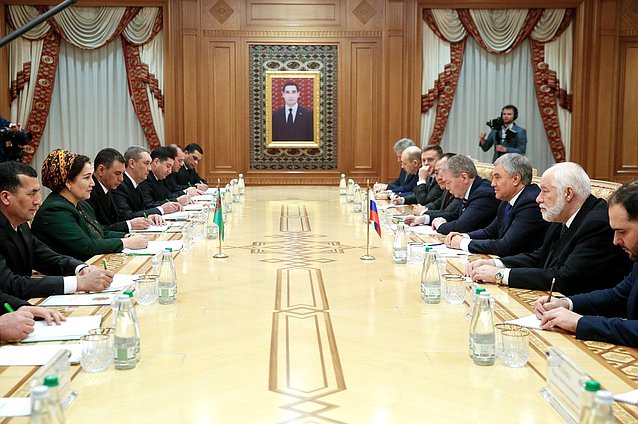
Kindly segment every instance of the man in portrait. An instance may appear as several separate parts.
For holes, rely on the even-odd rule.
[[[314,141],[313,120],[313,111],[307,109],[298,104],[298,100],[300,94],[298,85],[292,81],[288,81],[284,83],[282,90],[282,95],[285,104],[284,107],[275,110],[272,115],[272,141]]]

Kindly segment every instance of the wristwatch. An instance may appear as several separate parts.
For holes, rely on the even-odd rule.
[[[495,277],[495,281],[499,286],[502,285],[503,285],[503,281],[504,275],[502,271],[500,270],[498,271],[497,271],[494,277]]]

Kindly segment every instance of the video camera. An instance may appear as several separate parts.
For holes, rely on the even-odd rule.
[[[21,161],[23,154],[23,146],[27,145],[33,138],[31,133],[23,130],[15,130],[8,127],[0,128],[0,162],[11,161]]]
[[[493,130],[500,131],[505,123],[501,117],[497,117],[497,118],[487,121],[486,124],[489,127]]]

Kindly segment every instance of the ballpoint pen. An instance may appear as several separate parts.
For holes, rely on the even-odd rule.
[[[551,286],[550,287],[548,299],[547,303],[551,302],[553,289],[554,288],[555,278],[552,278]]]

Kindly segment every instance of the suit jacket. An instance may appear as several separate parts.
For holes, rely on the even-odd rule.
[[[445,218],[447,222],[439,226],[437,231],[442,234],[447,234],[452,231],[456,231],[464,233],[479,229],[488,225],[495,218],[500,201],[495,198],[494,190],[489,180],[477,176],[473,181],[465,207],[463,209],[463,202],[454,210],[450,212],[425,212],[433,219],[439,217]]]
[[[176,201],[176,197],[173,197],[164,180],[158,180],[152,172],[149,172],[146,180],[142,181],[139,185],[139,189],[142,195],[143,202],[146,208],[160,206],[168,201]]]
[[[492,254],[500,256],[509,256],[524,252],[531,252],[541,245],[550,223],[543,220],[536,198],[540,192],[540,188],[535,183],[524,187],[516,201],[510,210],[508,218],[506,212],[508,202],[502,201],[495,218],[490,225],[482,229],[467,233],[472,240],[469,245],[469,252],[476,253]]]
[[[193,185],[185,184],[180,184],[178,181],[178,175],[179,171],[177,172],[172,172],[166,177],[165,181],[166,185],[171,193],[173,193],[174,198],[180,195],[185,193],[182,192]],[[186,167],[182,166],[180,170]]]
[[[418,181],[418,174],[409,174],[401,167],[400,176],[394,181],[387,184],[387,190],[390,190],[394,193],[399,195],[403,197],[411,193],[415,186]]]
[[[98,254],[121,252],[123,248],[122,239],[126,233],[105,230],[95,217],[95,213],[89,204],[84,201],[79,201],[76,208],[66,199],[57,193],[51,193],[41,205],[34,218],[32,225],[32,231],[38,238],[57,252],[71,256],[84,261]]]
[[[14,230],[4,214],[0,213],[0,289],[10,295],[23,299],[38,297],[43,297],[55,294],[64,294],[64,287],[63,276],[71,276],[75,274],[75,268],[83,262],[71,257],[57,254],[33,235],[27,223],[18,226],[19,233]],[[33,269],[45,275],[43,278],[31,278]],[[14,304],[9,302],[15,308]]]
[[[93,178],[95,185],[91,193],[90,199],[86,201],[92,206],[96,218],[100,224],[109,230],[123,232],[125,233],[129,231],[126,221],[119,221],[118,219],[117,212],[113,198],[113,195],[111,190],[105,193],[96,177],[94,175]]]
[[[286,124],[287,114],[286,106],[273,111],[272,120],[272,141],[314,141],[313,121],[314,122],[313,112],[298,105],[293,123],[290,125]]]
[[[443,190],[439,198],[436,199],[432,202],[426,204],[425,206],[427,210],[425,214],[435,214],[443,212],[450,212],[454,210],[462,205],[462,199],[454,197],[448,190]]]
[[[426,179],[425,184],[417,184],[414,188],[412,192],[404,197],[404,204],[417,204],[425,205],[438,199],[441,195],[443,191],[436,181],[435,177],[431,176]]]
[[[514,124],[511,129],[507,131],[506,137],[503,141],[501,138],[501,131],[492,130],[486,139],[484,144],[479,144],[482,150],[486,153],[493,145],[500,144],[506,147],[506,153],[498,152],[494,149],[493,162],[499,157],[507,153],[517,153],[524,155],[526,151],[527,138],[525,129]]]
[[[145,208],[139,186],[137,188],[133,186],[133,183],[129,177],[125,175],[124,180],[116,190],[113,190],[113,197],[119,221],[128,220],[137,217],[143,217],[146,215],[157,214],[161,214],[161,211],[157,208]]]
[[[194,168],[189,170],[186,165],[183,165],[176,174],[172,173],[168,176],[175,175],[175,180],[178,186],[182,186],[185,188],[189,187],[194,186],[199,183],[206,182],[202,177],[201,178]],[[175,189],[171,191],[176,191]]]
[[[613,288],[599,290],[570,297],[573,303],[573,310],[583,316],[578,322],[576,329],[576,338],[598,341],[634,347],[638,347],[638,263],[634,263],[631,273]]]
[[[590,195],[582,206],[564,235],[560,237],[562,223],[552,223],[546,233],[542,246],[532,252],[501,258],[502,262],[511,269],[508,282],[510,287],[540,290],[549,290],[552,278],[556,278],[554,290],[566,295],[589,292],[597,289],[611,287],[623,278],[632,267],[632,263],[620,247],[613,245],[613,231],[609,225],[608,219],[607,202]]]

